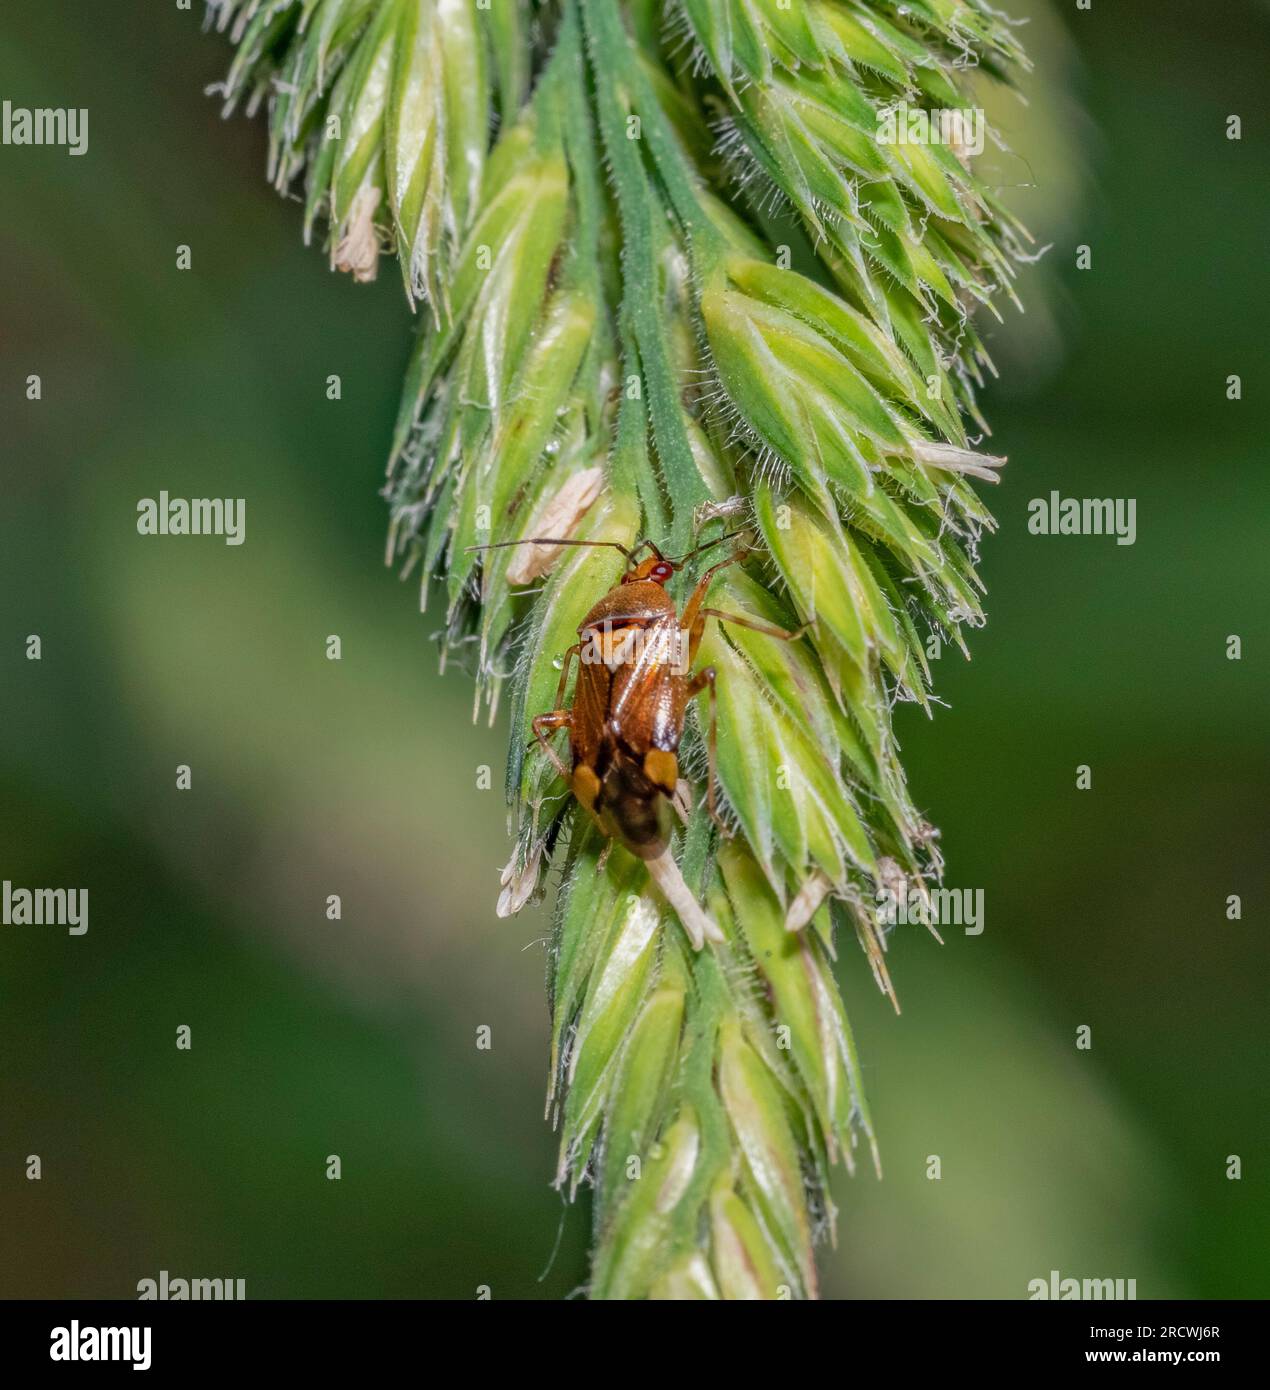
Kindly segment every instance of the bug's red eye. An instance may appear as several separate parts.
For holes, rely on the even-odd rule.
[[[651,573],[652,577],[659,582],[664,581],[670,577],[673,571],[671,565],[664,563],[660,563],[655,565]]]

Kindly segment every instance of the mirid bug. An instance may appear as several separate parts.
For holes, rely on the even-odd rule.
[[[648,863],[651,874],[679,916],[698,950],[707,938],[722,939],[717,928],[692,897],[668,852],[670,809],[680,792],[678,754],[688,702],[704,691],[711,696],[706,800],[709,813],[721,827],[715,804],[716,723],[714,713],[716,673],[712,667],[693,672],[706,621],[711,617],[789,641],[803,634],[705,606],[706,595],[716,574],[749,553],[744,545],[703,572],[680,614],[664,585],[695,556],[741,533],[734,533],[704,544],[678,559],[667,558],[650,539],[628,549],[618,543],[535,538],[473,549],[534,544],[617,548],[629,564],[619,583],[592,607],[577,630],[579,639],[564,655],[554,709],[538,714],[531,723],[536,739],[607,840],[616,840]],[[567,766],[550,740],[561,729],[568,730],[570,762]],[[574,661],[579,667],[571,704],[564,704]]]

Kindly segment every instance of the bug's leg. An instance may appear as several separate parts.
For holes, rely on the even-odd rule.
[[[738,548],[733,554],[711,566],[703,573],[686,604],[680,618],[680,629],[688,632],[690,643],[689,661],[693,660],[704,626],[705,616],[703,606],[707,591],[715,575],[722,569],[743,559],[747,551]]]
[[[595,871],[598,875],[603,872],[613,848],[615,841],[611,838],[606,841],[603,849],[597,861]]]
[[[536,740],[551,759],[560,774],[567,782],[570,778],[570,773],[549,743],[549,734],[561,728],[571,727],[571,712],[562,706],[573,659],[580,653],[581,644],[577,643],[565,653],[553,711],[535,717],[532,724],[535,740],[530,740],[530,748]]]
[[[751,618],[711,608],[702,608],[698,614],[703,623],[705,618],[713,616],[718,620],[753,630],[782,641],[795,641],[814,626],[814,620],[803,624],[793,630],[788,630]]]
[[[566,688],[573,660],[579,655],[581,648],[581,643],[576,643],[564,653],[560,680],[554,704],[557,710],[563,708],[563,702]]]
[[[750,618],[703,606],[707,591],[715,575],[723,568],[743,560],[749,552],[749,547],[741,546],[730,556],[707,569],[698,582],[682,613],[680,627],[689,634],[688,664],[695,660],[706,620],[712,616],[719,620],[748,628],[780,640],[795,641],[814,625],[814,620],[791,631]]]
[[[733,838],[733,832],[723,821],[717,811],[715,786],[717,765],[717,705],[716,670],[708,666],[691,679],[688,686],[688,699],[693,698],[704,690],[708,690],[710,703],[710,718],[707,745],[708,768],[707,773],[707,810],[716,827],[725,838]]]
[[[566,709],[557,710],[535,716],[532,722],[532,726],[535,737],[566,783],[570,781],[570,772],[549,741],[549,734],[561,728],[569,728],[572,724],[572,713]]]

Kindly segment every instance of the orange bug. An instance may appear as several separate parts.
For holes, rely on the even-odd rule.
[[[807,628],[790,631],[704,605],[708,590],[718,571],[745,558],[749,550],[744,544],[702,574],[680,614],[664,585],[696,555],[741,533],[734,533],[703,544],[678,559],[667,558],[650,539],[628,549],[619,543],[536,538],[474,549],[531,544],[605,547],[620,550],[629,564],[619,583],[592,607],[577,630],[579,639],[565,654],[554,708],[532,719],[533,735],[607,840],[617,840],[649,864],[650,872],[678,912],[696,947],[719,932],[692,899],[668,852],[669,809],[680,793],[678,754],[688,702],[704,690],[712,697],[708,739],[707,807],[722,829],[715,805],[716,721],[714,668],[692,672],[707,618],[713,617],[784,640],[796,640]],[[566,766],[550,739],[560,728],[569,732],[570,766]],[[563,704],[575,658],[579,667],[571,704]],[[645,559],[636,558],[646,548],[653,553]]]

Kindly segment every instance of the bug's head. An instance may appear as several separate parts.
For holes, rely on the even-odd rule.
[[[664,585],[681,566],[663,557],[659,554],[655,554],[630,567],[621,579],[623,583],[649,581]]]

